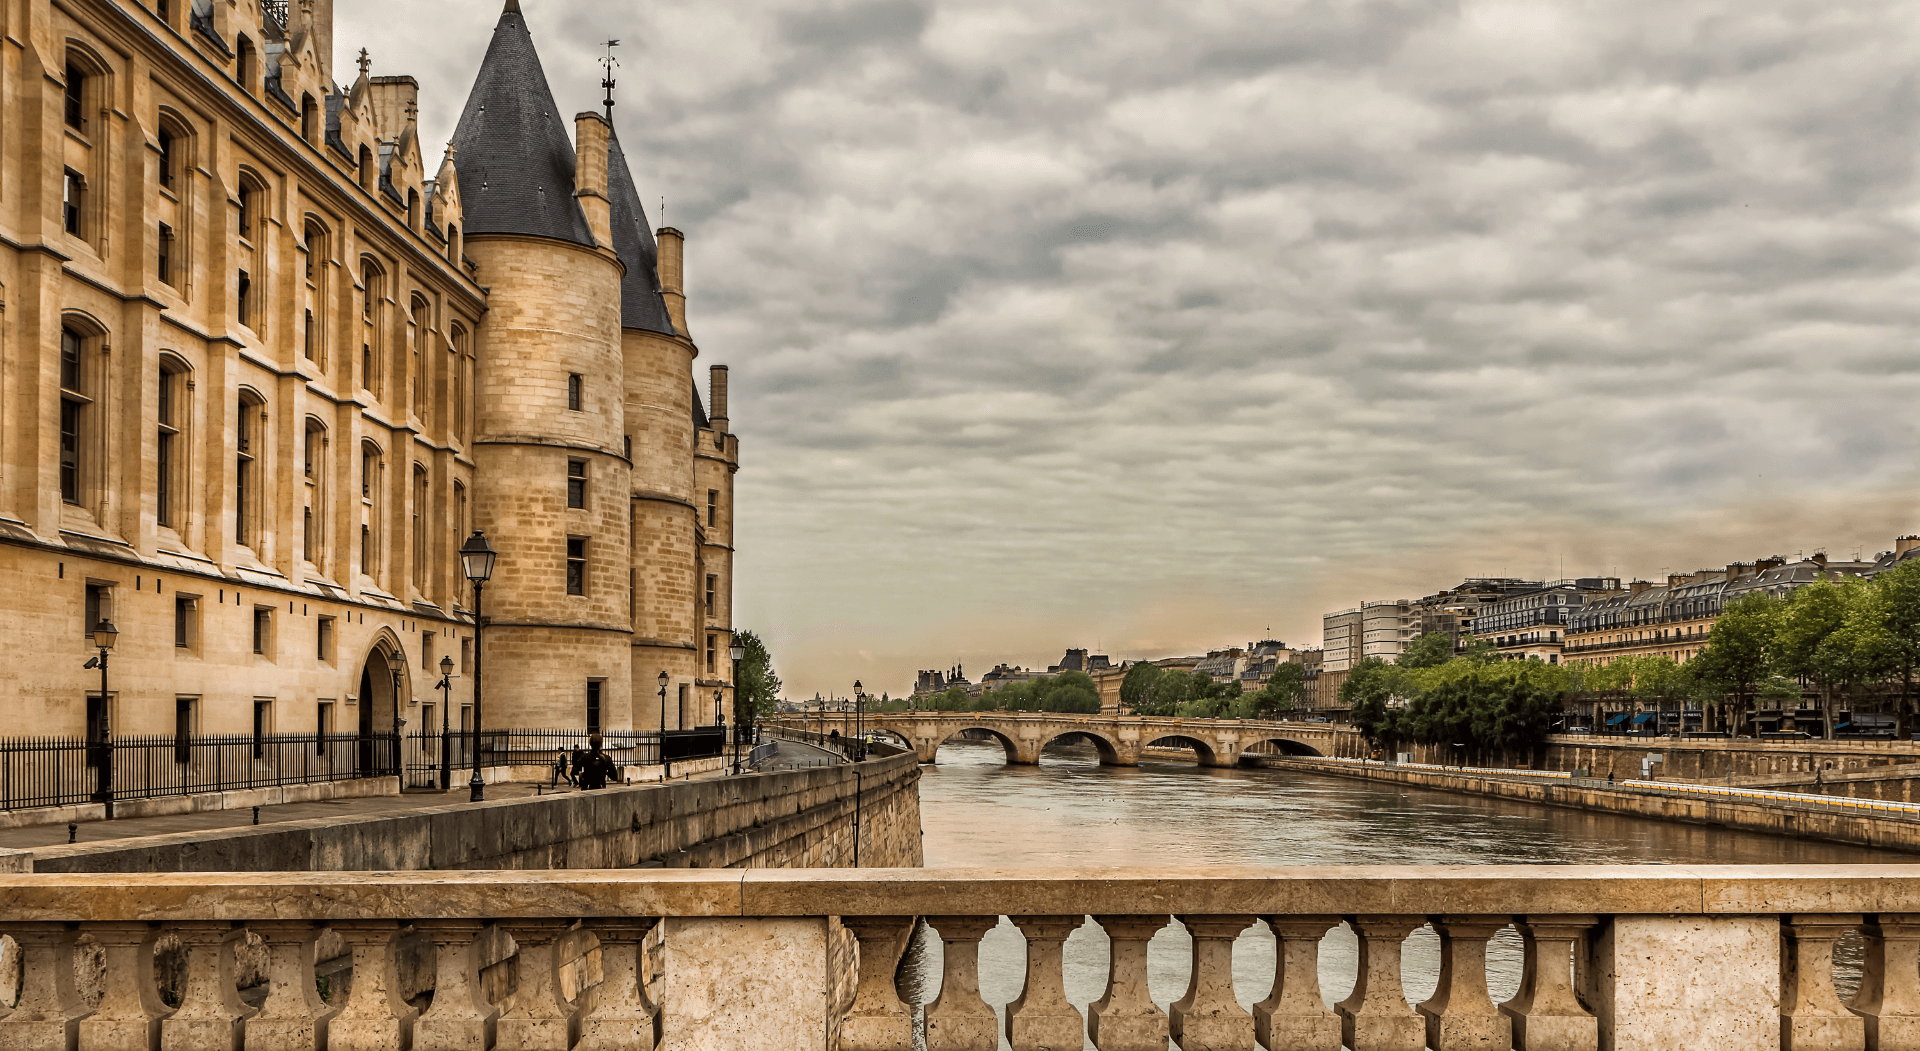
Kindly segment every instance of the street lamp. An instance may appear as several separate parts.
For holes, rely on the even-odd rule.
[[[742,730],[752,726],[754,712],[742,707],[739,681],[739,666],[745,655],[745,649],[736,638],[730,647],[729,653],[732,663],[731,687],[734,692],[735,721],[734,731],[734,771],[737,775],[740,771],[739,747]]]
[[[403,677],[406,666],[406,657],[396,649],[387,655],[387,661],[392,678],[392,698],[394,721],[394,750],[393,755],[397,761],[404,739],[404,727],[407,721],[401,713],[405,707],[402,700]],[[383,771],[386,764],[382,763]]]
[[[857,680],[854,684],[855,698],[855,739],[859,742],[857,751],[860,758],[864,759],[865,744],[864,739],[864,706],[865,696],[861,680]]]
[[[439,784],[442,792],[450,790],[450,746],[448,737],[449,721],[450,694],[452,683],[454,664],[450,656],[444,655],[438,665],[443,675],[436,687],[443,691],[440,772]]]
[[[485,782],[482,774],[479,742],[482,725],[482,612],[482,596],[484,583],[490,578],[497,554],[480,530],[475,529],[459,551],[464,576],[473,583],[474,594],[473,737],[473,767],[469,785],[471,802],[485,801]]]
[[[101,675],[98,746],[98,761],[96,797],[104,805],[104,817],[110,821],[113,817],[114,792],[113,787],[113,753],[110,724],[110,710],[108,682],[108,656],[116,641],[118,632],[108,620],[102,619],[93,626],[94,643],[99,649],[98,656],[88,661],[84,668],[98,667]]]
[[[665,744],[665,722],[667,687],[669,680],[669,674],[663,669],[658,674],[657,679],[659,687],[660,709],[659,731],[657,740],[658,756],[663,769],[663,781],[671,775],[667,762]]]

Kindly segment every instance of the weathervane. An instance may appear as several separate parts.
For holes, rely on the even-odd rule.
[[[604,104],[606,108],[606,118],[611,124],[611,112],[614,105],[612,93],[616,83],[612,72],[619,64],[612,54],[612,49],[620,44],[620,40],[614,39],[605,42],[606,53],[600,61],[603,67],[603,80],[601,84],[606,93]]]

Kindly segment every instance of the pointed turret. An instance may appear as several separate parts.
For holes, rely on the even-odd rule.
[[[609,142],[609,196],[611,200],[613,244],[625,269],[622,285],[622,327],[655,332],[670,336],[677,334],[660,293],[657,271],[657,247],[616,132]]]
[[[501,233],[549,237],[589,246],[595,244],[585,217],[574,198],[575,154],[517,1],[508,0],[452,138],[460,157],[466,233],[471,234]]]

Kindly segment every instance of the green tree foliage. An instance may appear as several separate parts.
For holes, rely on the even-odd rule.
[[[1122,707],[1136,714],[1150,714],[1145,710],[1152,705],[1154,687],[1163,674],[1163,669],[1145,661],[1132,664],[1123,678],[1120,691],[1120,702]]]
[[[739,664],[735,694],[735,719],[737,725],[748,722],[747,713],[752,712],[764,717],[774,715],[783,683],[774,668],[770,653],[755,632],[742,630],[735,633],[735,642],[744,648],[745,653]]]
[[[1389,753],[1408,742],[1433,746],[1439,758],[1472,762],[1537,761],[1572,682],[1566,667],[1534,661],[1489,662],[1472,657],[1457,657],[1441,664],[1409,668],[1369,658],[1357,664],[1339,690],[1340,701],[1351,706],[1354,725],[1373,743]]]
[[[1067,671],[1060,674],[1007,685],[991,691],[984,691],[981,700],[995,708],[1010,711],[1051,712],[1097,714],[1100,710],[1098,691],[1091,677],[1080,671]]]
[[[1278,718],[1291,711],[1306,697],[1307,689],[1303,665],[1290,662],[1283,662],[1278,665],[1260,690],[1244,694],[1235,703],[1233,713],[1235,718],[1270,720]]]
[[[1440,666],[1454,658],[1452,634],[1441,632],[1430,632],[1413,640],[1396,661],[1398,667],[1410,669],[1420,669]]]
[[[1732,695],[1736,704],[1744,705],[1750,701],[1757,685],[1768,678],[1774,667],[1772,657],[1773,637],[1781,603],[1771,595],[1755,590],[1726,605],[1714,622],[1705,647],[1689,661],[1693,676],[1707,694],[1718,697]]]

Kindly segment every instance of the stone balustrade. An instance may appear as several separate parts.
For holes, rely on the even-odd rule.
[[[0,1020],[0,1051],[487,1051],[814,1049],[910,1051],[921,1027],[927,1051],[1065,1048],[1136,1049],[1353,1051],[1636,1051],[1674,1048],[1892,1051],[1920,1046],[1920,867],[1381,867],[1113,869],[633,870],[107,875],[59,874],[0,876],[0,927],[19,957],[19,998]],[[980,942],[1003,916],[1025,937],[1025,986],[1000,1017],[980,994]],[[1104,995],[1084,1006],[1068,999],[1062,965],[1063,942],[1086,923],[1105,931],[1110,962]],[[895,968],[920,918],[938,935],[945,968],[939,994],[920,1012],[899,997]],[[1186,994],[1163,1008],[1148,996],[1147,943],[1177,918],[1192,939]],[[1235,998],[1235,940],[1257,924],[1275,939],[1270,993],[1249,1008]],[[1402,943],[1429,924],[1440,942],[1440,979],[1430,998],[1410,1004],[1402,979]],[[1344,923],[1357,939],[1357,981],[1337,1004],[1320,985],[1320,941]],[[1524,970],[1516,995],[1496,1003],[1487,984],[1488,941],[1511,926],[1523,944]],[[351,953],[351,980],[326,1000],[316,993],[315,944],[325,930]],[[1859,990],[1843,1002],[1834,985],[1834,946],[1851,930],[1865,938]],[[513,982],[489,1002],[480,947],[511,938]],[[425,954],[433,992],[408,1000],[396,971],[403,941]],[[184,948],[186,967],[165,998],[155,987],[154,945],[166,936]],[[240,943],[266,946],[263,985],[237,990],[233,956]],[[95,980],[76,981],[82,945]]]

